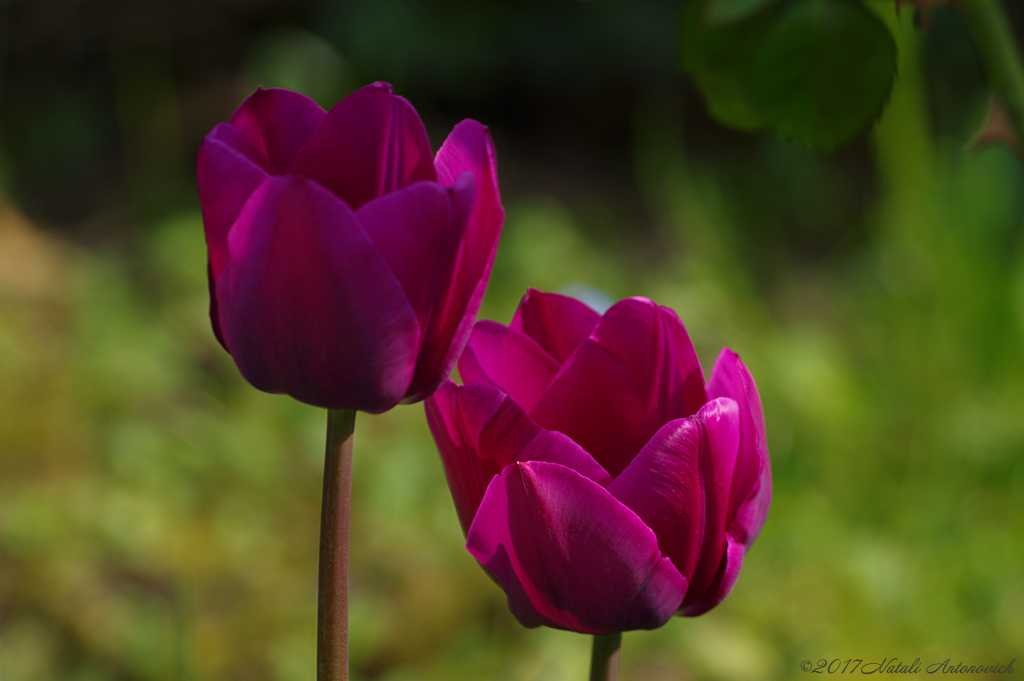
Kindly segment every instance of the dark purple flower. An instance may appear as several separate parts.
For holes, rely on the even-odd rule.
[[[382,412],[401,402],[422,401],[448,376],[469,335],[489,277],[504,216],[498,189],[494,150],[486,127],[470,119],[457,125],[434,157],[424,126],[412,106],[385,83],[374,83],[351,94],[327,112],[303,95],[283,89],[259,90],[243,103],[228,122],[217,125],[206,137],[198,153],[197,176],[208,251],[213,330],[249,382],[263,391],[288,394],[303,402],[328,408]]]
[[[639,297],[618,302],[602,316],[575,299],[530,290],[508,327],[489,321],[477,322],[459,366],[464,386],[448,381],[426,402],[427,420],[439,448],[468,549],[505,590],[511,611],[524,626],[544,625],[595,634],[661,626],[674,614],[697,616],[718,605],[734,586],[745,554],[765,522],[771,498],[771,476],[761,404],[753,379],[736,353],[723,349],[706,384],[690,339],[675,313]]]

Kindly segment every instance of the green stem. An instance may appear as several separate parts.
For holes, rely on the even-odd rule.
[[[961,5],[991,85],[1008,111],[1019,146],[1024,144],[1024,66],[1005,14],[998,0],[961,0]]]
[[[594,639],[591,666],[590,681],[619,681],[619,663],[621,651],[621,633],[611,633],[613,634],[594,635]]]
[[[329,410],[322,504],[319,564],[318,607],[317,681],[348,681],[348,565],[351,482],[355,410]]]

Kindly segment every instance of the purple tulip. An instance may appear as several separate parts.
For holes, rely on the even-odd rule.
[[[641,297],[620,301],[602,316],[576,299],[530,290],[508,327],[489,321],[477,322],[458,367],[465,385],[447,381],[426,403],[427,419],[439,449],[460,522],[468,538],[467,547],[506,592],[510,609],[524,627],[543,625],[596,634],[660,627],[674,614],[697,616],[718,605],[734,586],[745,554],[765,522],[771,498],[771,476],[761,403],[753,379],[735,352],[723,349],[707,383],[687,333],[675,313]]]
[[[197,163],[198,186],[208,249],[212,323],[216,336],[232,356],[245,379],[263,391],[288,394],[301,401],[326,408],[384,412],[398,403],[424,400],[449,375],[468,338],[489,278],[504,215],[498,189],[494,149],[486,127],[471,119],[459,122],[434,157],[424,126],[413,107],[384,83],[374,83],[351,94],[327,112],[302,94],[280,89],[259,90],[243,103],[228,122],[217,125],[202,142]]]

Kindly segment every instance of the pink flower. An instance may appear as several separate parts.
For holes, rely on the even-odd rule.
[[[498,189],[494,149],[486,128],[472,119],[459,122],[434,157],[424,126],[412,106],[385,83],[375,83],[350,94],[327,113],[304,95],[281,89],[259,90],[245,101],[227,123],[220,123],[207,135],[198,153],[197,176],[209,258],[211,317],[216,336],[232,356],[244,377],[262,391],[288,394],[301,401],[326,408],[382,412],[401,402],[422,401],[448,376],[469,335],[489,277],[504,216]]]
[[[641,297],[618,302],[602,316],[573,298],[530,290],[508,327],[489,321],[477,322],[458,367],[465,385],[448,381],[425,403],[429,425],[439,448],[460,522],[468,538],[467,548],[506,591],[510,610],[523,626],[547,625],[589,634],[660,627],[674,614],[697,616],[718,605],[734,586],[745,554],[765,522],[771,498],[771,476],[761,404],[753,379],[735,352],[722,350],[707,384],[687,333],[675,313]]]

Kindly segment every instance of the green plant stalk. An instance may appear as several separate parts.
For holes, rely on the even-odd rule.
[[[1018,141],[1017,153],[1021,153],[1024,142],[1024,66],[1005,14],[998,0],[961,0],[960,5],[968,23],[991,86],[1006,108]]]
[[[590,681],[618,681],[621,650],[621,633],[611,633],[613,634],[594,635],[593,649],[591,663]]]
[[[317,667],[317,681],[349,681],[348,640],[348,566],[351,483],[355,410],[329,410],[321,515],[321,525],[319,555]]]

